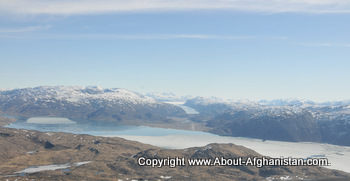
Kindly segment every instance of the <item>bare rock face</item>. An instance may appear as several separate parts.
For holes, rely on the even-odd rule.
[[[185,115],[185,111],[174,105],[158,102],[153,99],[125,89],[103,89],[99,87],[70,87],[59,86],[55,87],[40,87],[0,91],[0,113],[11,115],[30,117],[35,116],[51,116],[66,117],[76,119],[83,119],[120,122],[128,120],[133,120],[161,122],[167,120],[166,117],[177,116],[181,116]]]
[[[46,133],[35,131],[0,128],[0,180],[5,179],[13,180],[18,179],[23,180],[27,179],[42,180],[144,180],[260,180],[271,179],[280,180],[284,178],[289,178],[293,180],[302,179],[350,178],[350,174],[343,172],[312,166],[267,166],[259,168],[252,166],[189,166],[188,164],[180,166],[172,167],[166,165],[161,167],[139,166],[139,158],[155,159],[174,158],[194,159],[198,158],[213,159],[222,157],[231,158],[243,157],[241,158],[256,157],[260,158],[263,156],[245,147],[229,144],[211,144],[204,147],[199,147],[176,150],[167,150],[144,144],[119,138],[113,138],[99,137],[87,135],[78,135],[66,133]],[[50,170],[32,171],[40,166],[49,166],[47,165],[65,167]],[[33,170],[24,170],[29,167]]]

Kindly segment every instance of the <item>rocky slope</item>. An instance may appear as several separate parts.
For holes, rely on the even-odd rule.
[[[344,101],[339,101],[319,103],[314,102],[309,100],[291,99],[278,99],[280,100],[264,101],[260,101],[259,103],[270,106],[278,107],[279,106],[296,106],[307,110],[311,112],[313,116],[319,127],[322,137],[322,141],[329,143],[343,145],[350,145],[350,100]]]
[[[57,86],[55,87],[40,87],[0,91],[0,113],[4,114],[29,117],[34,116],[57,116],[80,119],[98,120],[121,121],[133,120],[162,122],[167,120],[166,117],[171,116],[180,116],[185,115],[185,112],[179,107],[169,104],[158,102],[151,98],[146,97],[137,93],[123,89],[103,89],[99,87],[71,87]]]
[[[308,110],[313,114],[314,118],[318,124],[322,135],[322,139],[324,142],[341,145],[350,145],[350,105],[316,105],[312,106],[308,105],[303,105],[304,108]]]
[[[212,128],[212,132],[224,135],[237,136],[241,136],[257,138],[287,141],[306,141],[323,142],[341,145],[350,145],[350,107],[346,101],[334,103],[317,103],[306,100],[294,100],[296,99],[252,102],[250,101],[237,101],[231,102],[209,99],[198,97],[187,101],[185,105],[194,108],[201,113],[198,116],[206,117],[206,122],[208,126]]]
[[[0,128],[0,180],[24,180],[28,179],[41,180],[152,180],[269,180],[281,180],[287,178],[294,180],[298,179],[350,178],[350,174],[339,171],[313,166],[285,166],[275,167],[267,166],[260,168],[253,166],[178,166],[174,168],[167,166],[160,168],[153,168],[149,166],[139,166],[137,162],[139,157],[152,158],[213,158],[218,157],[233,158],[262,157],[259,154],[249,149],[231,144],[211,144],[207,146],[177,150],[166,150],[156,147],[118,138],[113,138],[97,137],[86,135],[77,135],[65,133],[45,133],[34,131],[10,129],[11,128]],[[39,166],[45,166],[46,170],[37,171],[42,167]]]
[[[16,121],[16,119],[10,118],[8,118],[0,116],[0,126],[4,126]]]
[[[306,110],[296,110],[285,108],[273,109],[275,108],[267,108],[265,109],[250,111],[244,110],[236,112],[234,111],[228,111],[218,115],[208,122],[207,126],[213,127],[211,132],[223,135],[248,137],[264,139],[286,141],[306,141],[321,142],[321,134],[316,123],[313,118],[311,113]]]

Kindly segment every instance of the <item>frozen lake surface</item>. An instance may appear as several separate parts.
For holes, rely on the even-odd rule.
[[[350,163],[350,147],[333,145],[320,143],[302,142],[292,142],[274,141],[237,137],[220,136],[209,133],[194,131],[158,128],[143,126],[132,126],[116,124],[110,124],[94,122],[89,122],[83,123],[76,120],[76,124],[52,124],[42,121],[39,123],[30,123],[26,120],[19,120],[5,127],[24,129],[28,129],[41,131],[60,132],[68,132],[78,134],[87,134],[99,136],[114,137],[121,137],[130,140],[139,141],[139,142],[153,145],[168,149],[179,149],[200,146],[204,146],[210,143],[232,143],[237,145],[241,145],[254,150],[260,154],[276,158],[285,157],[302,158],[317,157],[321,155],[327,158],[331,164],[328,168],[342,170],[350,173],[350,168],[347,163]],[[49,119],[45,119],[48,121],[53,121]]]
[[[317,157],[321,156],[327,158],[332,165],[326,168],[336,169],[348,172],[350,172],[350,168],[347,163],[350,163],[350,147],[308,142],[291,142],[275,141],[256,139],[237,137],[228,137],[209,134],[207,135],[178,135],[156,136],[143,136],[121,135],[117,135],[117,137],[121,137],[127,139],[157,146],[168,149],[181,149],[191,147],[204,146],[211,143],[231,143],[249,148],[263,155],[278,158],[282,157],[305,158]],[[114,135],[110,135],[112,138]]]
[[[92,161],[87,161],[83,162],[77,162],[72,164],[68,163],[64,164],[51,165],[47,165],[35,166],[29,167],[21,171],[15,172],[16,173],[33,173],[42,171],[57,170],[66,169],[71,167],[75,167],[90,163]]]
[[[185,102],[165,102],[167,103],[175,105],[180,107],[188,114],[199,114],[199,112],[198,112],[194,109],[190,107],[184,105]]]
[[[60,124],[56,121],[57,118],[52,119],[43,117],[38,121],[34,123],[27,121],[32,119],[31,117],[27,120],[19,120],[4,127],[21,129],[25,129],[41,131],[48,132],[66,132],[78,134],[86,134],[103,136],[104,135],[125,135],[148,136],[156,136],[179,135],[212,135],[208,133],[196,131],[192,131],[173,129],[159,128],[144,126],[133,126],[111,123],[103,123],[95,121],[71,121],[75,124]],[[38,120],[37,116],[35,119]]]
[[[71,120],[67,118],[55,117],[33,117],[29,118],[26,122],[26,123],[37,124],[76,124],[76,122],[72,121]]]

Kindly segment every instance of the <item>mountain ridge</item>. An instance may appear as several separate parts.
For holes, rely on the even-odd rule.
[[[275,102],[270,104],[266,103],[261,103],[253,101],[232,101],[234,102],[214,100],[200,97],[187,100],[185,105],[193,108],[201,114],[197,117],[204,116],[206,119],[207,126],[212,127],[211,132],[223,135],[232,136],[239,136],[286,141],[303,141],[324,142],[332,144],[345,145],[350,146],[350,105],[343,105],[337,106],[331,105],[317,104],[309,101],[303,102],[293,100],[277,106]],[[291,104],[292,101],[296,104]],[[200,119],[195,120],[200,122]]]
[[[20,89],[16,89],[4,91],[0,91],[0,112],[5,114],[30,117],[33,116],[58,116],[72,118],[107,121],[116,121],[118,122],[132,120],[138,120],[141,122],[145,120],[152,120],[162,122],[167,121],[167,117],[174,116],[182,116],[186,114],[182,109],[176,106],[156,101],[156,100],[128,90],[115,88],[111,89],[103,89],[97,86],[83,87],[74,86],[69,87],[65,86],[43,86],[41,87],[28,88]]]

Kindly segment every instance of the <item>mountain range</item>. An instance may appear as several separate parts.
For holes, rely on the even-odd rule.
[[[211,99],[200,97],[187,100],[185,105],[193,108],[202,114],[202,118],[206,117],[205,121],[210,128],[211,126],[211,132],[223,135],[234,136],[240,136],[264,139],[280,140],[285,141],[302,141],[323,142],[341,145],[350,145],[350,106],[345,101],[341,103],[316,103],[311,101],[293,100],[285,100],[263,101],[258,102],[250,101],[220,101],[216,99]]]
[[[103,89],[97,86],[83,87],[74,87],[56,86],[54,87],[47,86],[41,87],[19,89],[0,91],[0,113],[10,115],[27,117],[36,116],[54,116],[65,117],[73,119],[83,119],[103,121],[124,122],[145,122],[149,121],[156,122],[163,122],[168,120],[167,117],[174,116],[181,116],[185,115],[185,111],[178,107],[170,104],[159,102],[153,99],[125,89]]]
[[[24,117],[41,116],[53,116],[64,117],[80,121],[90,120],[94,121],[144,125],[149,124],[161,124],[166,127],[172,127],[176,124],[177,128],[190,127],[195,124],[204,126],[200,129],[221,135],[249,137],[263,139],[287,141],[301,141],[322,142],[340,145],[350,145],[350,106],[349,101],[343,101],[323,103],[317,103],[309,100],[293,99],[284,99],[268,101],[251,101],[247,100],[237,101],[227,101],[217,98],[209,98],[185,96],[178,96],[174,94],[156,93],[147,94],[151,97],[127,90],[118,88],[106,89],[96,86],[84,87],[46,86],[31,88],[4,90],[0,91],[0,114]],[[161,101],[187,101],[184,105],[196,110],[200,114],[187,114],[181,107]]]

